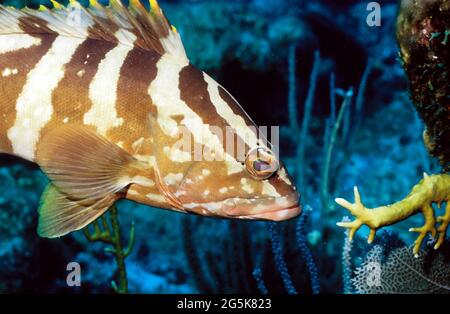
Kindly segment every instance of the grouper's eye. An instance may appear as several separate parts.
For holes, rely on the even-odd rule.
[[[247,171],[252,175],[255,179],[262,180],[266,179],[273,175],[279,168],[279,164],[276,158],[271,151],[265,148],[258,147],[249,151],[247,155],[245,163]]]

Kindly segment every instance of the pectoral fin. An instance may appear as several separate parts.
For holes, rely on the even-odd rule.
[[[181,132],[174,132],[178,134],[173,136],[169,136],[164,132],[158,119],[152,115],[149,115],[148,121],[153,140],[152,142],[153,148],[153,153],[156,161],[155,172],[155,177],[157,186],[160,192],[165,198],[170,205],[174,208],[184,211],[183,206],[175,194],[184,177],[185,173],[191,168],[195,161],[191,157],[191,151],[185,151],[183,147],[179,146],[187,139],[182,136],[190,137],[192,135]],[[186,160],[173,157],[176,155],[182,155],[185,159],[186,153],[189,158]],[[176,173],[182,175],[172,180],[170,175]],[[165,117],[159,118],[164,122]],[[163,147],[168,149],[160,149]]]
[[[42,237],[51,238],[60,237],[72,232],[83,228],[95,220],[109,209],[118,198],[116,195],[109,195],[99,200],[93,201],[77,200],[73,200],[63,193],[54,185],[50,183],[44,192],[41,198],[39,210],[38,235]]]
[[[37,162],[53,183],[61,192],[76,199],[97,201],[103,199],[120,191],[130,184],[134,175],[142,165],[123,149],[98,134],[89,128],[85,127],[67,125],[52,131],[42,139],[37,150]]]

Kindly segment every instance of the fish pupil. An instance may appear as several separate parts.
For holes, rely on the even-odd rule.
[[[253,162],[253,166],[256,171],[261,172],[267,171],[271,169],[271,164],[266,161],[259,159],[258,159]]]

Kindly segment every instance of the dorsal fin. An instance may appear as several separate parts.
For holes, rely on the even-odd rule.
[[[54,8],[50,9],[41,5],[38,10],[26,8],[20,10],[0,5],[0,34],[10,34],[25,33],[24,28],[19,25],[19,21],[26,24],[26,33],[45,33],[52,32],[60,35],[81,38],[89,38],[117,42],[124,45],[139,47],[146,50],[152,50],[162,55],[167,53],[186,61],[187,57],[180,36],[175,27],[170,24],[156,0],[149,0],[150,11],[138,0],[130,0],[129,6],[125,6],[120,0],[110,0],[107,6],[102,5],[96,0],[90,0],[90,5],[85,8],[78,1],[70,0],[68,6],[64,6],[55,1],[51,0]],[[46,23],[45,27],[36,22],[36,18]]]

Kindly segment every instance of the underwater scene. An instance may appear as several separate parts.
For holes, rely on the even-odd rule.
[[[2,0],[0,8],[0,245],[0,293],[135,294],[450,294],[450,247],[447,230],[450,222],[450,0],[158,0],[70,0]],[[176,146],[187,139],[196,148]]]

